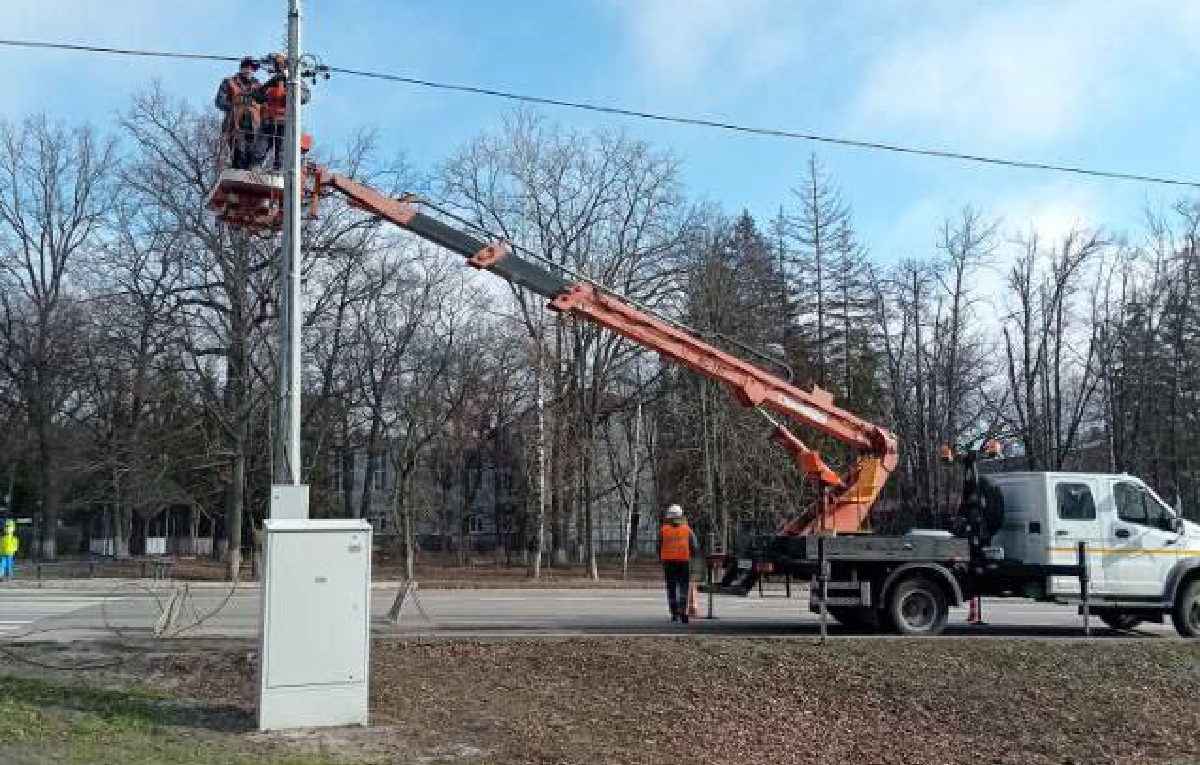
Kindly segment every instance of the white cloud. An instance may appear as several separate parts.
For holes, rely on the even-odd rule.
[[[1056,243],[1073,230],[1089,230],[1102,226],[1105,219],[1105,204],[1100,191],[1093,186],[1056,182],[1028,188],[997,191],[978,190],[974,193],[957,189],[920,198],[899,211],[895,217],[869,236],[874,250],[883,261],[910,257],[923,258],[936,254],[942,223],[954,220],[968,203],[986,220],[997,224],[998,251],[1009,249],[1007,244],[1035,232],[1044,244]]]
[[[1045,3],[1028,0],[999,4],[954,4],[955,12],[919,19],[919,29],[886,45],[867,66],[861,90],[849,110],[855,128],[916,128],[926,136],[1016,144],[1051,140],[1114,115],[1133,98],[1168,81],[1192,75],[1200,17],[1195,0],[1144,0],[1138,3],[1073,0]]]
[[[999,218],[1001,231],[1010,236],[1020,236],[1034,231],[1042,241],[1055,242],[1074,230],[1095,228],[1100,225],[1099,204],[1094,186],[1068,187],[1064,185],[1047,185],[1023,191],[1018,194],[999,197],[986,204],[986,209]]]
[[[776,73],[798,59],[804,48],[795,13],[799,4],[786,0],[610,0],[618,11],[637,67],[636,77],[645,77],[663,86],[688,88],[703,85],[718,87],[726,84],[752,82]]]

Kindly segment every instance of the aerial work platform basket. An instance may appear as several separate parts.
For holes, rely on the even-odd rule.
[[[284,179],[282,174],[259,169],[244,170],[234,169],[224,169],[206,200],[206,207],[215,213],[218,220],[232,226],[268,232],[279,230],[282,225]]]
[[[282,228],[285,184],[283,174],[259,167],[249,169],[223,169],[206,200],[206,207],[215,213],[217,220],[231,226],[272,234]],[[300,144],[302,154],[307,154],[312,146],[312,137],[302,133]],[[303,188],[303,178],[299,187]]]

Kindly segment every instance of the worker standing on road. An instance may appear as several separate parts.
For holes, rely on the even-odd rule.
[[[15,533],[16,525],[12,520],[6,520],[3,529],[3,534],[0,538],[0,579],[8,580],[13,577],[15,555],[19,549],[19,541]]]
[[[222,128],[222,134],[230,152],[230,164],[233,169],[249,170],[258,153],[259,133],[261,122],[259,95],[260,84],[255,75],[259,67],[259,61],[252,57],[246,57],[241,60],[238,73],[222,80],[214,101],[216,106],[225,116]]]
[[[686,624],[689,619],[688,613],[690,584],[690,569],[692,556],[699,548],[696,538],[684,517],[682,508],[678,505],[671,505],[667,510],[665,522],[662,526],[659,546],[660,556],[663,566],[669,607],[672,621],[679,620]]]

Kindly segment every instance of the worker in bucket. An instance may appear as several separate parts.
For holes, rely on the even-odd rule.
[[[662,525],[659,546],[660,561],[662,561],[667,592],[667,598],[672,620],[688,624],[689,616],[690,572],[692,556],[699,548],[696,538],[685,518],[681,506],[674,504],[667,509],[665,521]]]
[[[272,75],[261,87],[258,93],[258,100],[263,106],[263,122],[261,132],[263,143],[260,156],[264,162],[268,151],[272,156],[271,167],[276,173],[281,171],[285,151],[284,146],[287,112],[287,58],[285,54],[278,52],[270,56]],[[309,88],[300,82],[300,104],[307,104],[310,96]]]
[[[230,153],[230,166],[237,170],[248,170],[255,161],[258,150],[261,122],[260,83],[255,76],[260,64],[254,57],[245,57],[240,61],[238,73],[222,80],[214,100],[216,107],[224,113],[222,135]]]
[[[19,549],[19,541],[16,535],[16,524],[10,519],[5,521],[3,528],[3,534],[0,538],[0,579],[7,580],[13,578],[15,556]]]

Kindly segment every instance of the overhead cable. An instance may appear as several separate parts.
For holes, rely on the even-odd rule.
[[[652,112],[590,102],[544,97],[485,87],[438,81],[385,72],[330,66],[329,72],[438,90],[488,96],[517,102],[571,109],[659,122],[720,130],[730,132],[826,144],[850,148],[1030,170],[1071,174],[1096,178],[1193,188],[1200,188],[1200,181],[1137,173],[1097,169],[1075,165],[1006,158],[970,153],[819,134],[787,129],[755,126],[706,118]],[[117,55],[236,62],[240,57],[223,55],[141,50],[39,41],[0,39],[0,46],[75,51]]]

